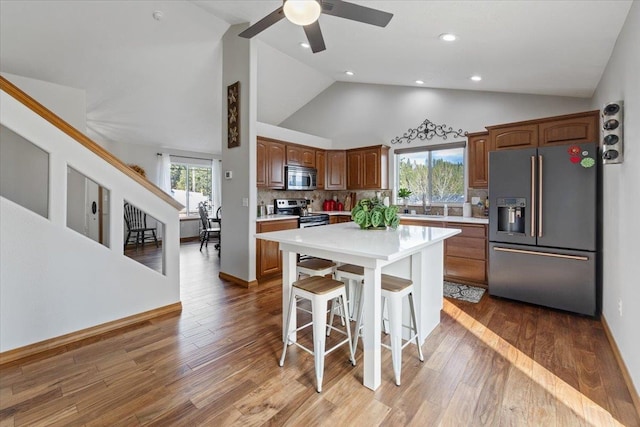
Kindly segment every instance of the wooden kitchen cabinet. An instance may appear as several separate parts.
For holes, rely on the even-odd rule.
[[[316,151],[309,147],[304,146],[294,145],[287,144],[286,151],[286,165],[296,165],[314,168],[316,167]]]
[[[346,222],[350,222],[352,221],[350,216],[348,215],[330,215],[330,224],[342,223]]]
[[[514,124],[512,125],[504,125],[488,127],[491,149],[492,150],[515,149],[536,147],[538,139],[538,124]]]
[[[325,177],[326,171],[325,162],[326,152],[323,150],[316,150],[315,154],[316,156],[316,162],[317,176],[316,187],[319,191],[325,189]]]
[[[358,149],[347,150],[347,189],[351,190],[368,189],[388,189],[388,173],[389,147],[385,146],[377,146]]]
[[[438,227],[461,229],[461,233],[445,240],[444,245],[444,280],[476,286],[487,287],[488,258],[487,253],[487,225],[437,221],[408,218],[402,218],[400,223],[404,225],[412,225]]]
[[[533,120],[486,127],[489,131],[490,150],[495,150],[542,147],[546,146],[575,144],[589,142],[599,142],[599,110],[580,113],[550,117]]]
[[[346,166],[347,162],[346,157],[346,151],[342,150],[331,150],[325,152],[325,167],[326,171],[325,173],[324,190],[346,190]]]
[[[282,258],[278,243],[259,239],[256,239],[256,276],[258,280],[276,276],[282,273]],[[298,228],[298,219],[287,219],[285,220],[265,221],[256,223],[256,232],[258,233],[285,230]]]
[[[448,228],[462,229],[462,233],[445,240],[444,269],[445,280],[465,284],[478,285],[487,287],[487,226],[483,224],[467,224],[447,222],[445,226]]]
[[[488,163],[489,141],[489,132],[480,132],[468,134],[468,151],[469,173],[469,188],[488,188]]]
[[[562,145],[595,142],[599,142],[599,110],[576,115],[564,116],[560,118],[543,122],[539,124],[539,134],[538,146],[545,146]]]
[[[256,181],[257,187],[276,189],[285,189],[285,181],[284,168],[286,155],[285,144],[267,138],[257,137],[257,176]]]

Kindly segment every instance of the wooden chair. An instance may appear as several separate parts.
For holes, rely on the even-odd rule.
[[[136,251],[139,243],[144,247],[144,242],[153,240],[156,246],[159,247],[156,233],[157,227],[148,227],[146,220],[146,213],[142,211],[133,205],[126,203],[124,205],[124,218],[127,229],[127,234],[124,245],[125,250],[132,235],[135,239]],[[149,235],[146,233],[152,233]]]
[[[204,207],[204,206],[201,202],[198,206],[198,210],[201,221],[202,229],[200,233],[200,237],[201,243],[200,250],[201,252],[203,245],[208,248],[208,244],[209,238],[211,233],[216,233],[220,234],[221,228],[220,226],[211,226],[209,220],[207,212]],[[219,249],[219,242],[216,246],[216,249]],[[220,211],[220,208],[217,210]]]

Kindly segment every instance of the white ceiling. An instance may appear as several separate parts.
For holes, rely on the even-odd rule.
[[[319,19],[328,50],[315,54],[297,44],[305,39],[303,30],[284,19],[257,36],[259,51],[258,120],[277,125],[335,81],[414,86],[418,78],[428,87],[584,97],[591,97],[609,58],[632,1],[521,1],[353,1],[395,14],[386,29],[325,15]],[[105,1],[90,0],[0,1],[0,71],[26,76],[86,90],[88,134],[95,139],[147,144],[215,153],[220,151],[221,81],[221,37],[231,24],[256,21],[281,5],[281,0]],[[447,32],[458,34],[459,40],[453,43],[441,42],[438,35]],[[151,18],[154,10],[161,10],[165,16],[160,22]],[[484,77],[478,84],[468,79],[474,73]],[[345,76],[344,70],[354,70],[354,77]]]

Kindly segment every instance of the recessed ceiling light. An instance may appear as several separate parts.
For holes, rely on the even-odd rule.
[[[477,82],[481,81],[482,79],[482,77],[478,75],[474,75],[470,77],[471,80]]]
[[[457,36],[455,34],[449,33],[444,33],[440,35],[439,38],[444,41],[451,42],[457,40]]]
[[[309,49],[310,47],[309,43],[304,42],[300,42],[299,44],[302,48]]]
[[[424,84],[424,81],[420,80],[416,80],[415,83],[420,85]]]
[[[345,71],[345,74],[349,76],[353,76],[355,73],[352,71]]]

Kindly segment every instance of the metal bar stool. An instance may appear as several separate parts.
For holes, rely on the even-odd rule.
[[[396,385],[400,386],[402,355],[402,350],[415,339],[415,343],[417,347],[419,359],[422,362],[424,358],[420,344],[413,297],[414,287],[412,281],[394,276],[383,274],[381,276],[381,293],[383,300],[382,308],[383,318],[383,326],[385,321],[389,321],[389,332],[391,345],[382,344],[383,347],[391,350],[393,367]],[[362,326],[363,303],[358,305],[358,312],[354,337],[354,343],[353,348],[355,353],[359,336],[359,331]],[[410,325],[403,325],[402,320],[402,301],[405,296],[408,296],[410,312]],[[408,328],[411,332],[409,339],[402,345],[402,328]],[[388,303],[387,311],[390,319],[384,319],[384,304]]]
[[[348,302],[350,319],[355,320],[357,310],[362,294],[362,287],[364,279],[364,267],[350,264],[344,264],[337,267],[335,271],[335,279],[341,281],[346,281]]]
[[[296,310],[309,311],[297,306],[298,299],[308,299],[311,303],[311,309],[312,321],[295,329],[287,331],[282,354],[279,364],[282,368],[285,359],[287,347],[290,342],[289,338],[291,334],[311,326],[313,327],[313,340],[314,346],[313,351],[296,342],[291,343],[296,345],[314,356],[316,379],[318,392],[322,392],[322,385],[324,366],[324,356],[346,343],[349,345],[350,359],[353,366],[356,364],[352,345],[352,340],[349,323],[345,320],[346,314],[345,310],[346,292],[344,283],[323,276],[311,276],[293,283],[291,291],[290,302],[287,314],[287,325],[290,325],[291,316],[296,316]],[[339,308],[340,314],[346,324],[345,331],[327,324],[327,302],[339,299]],[[325,350],[326,337],[325,328],[330,328],[347,336],[330,349]]]
[[[326,276],[330,274],[333,278],[335,271],[336,264],[331,261],[318,258],[311,258],[304,260],[297,263],[297,275],[299,280],[301,274],[309,276]]]

